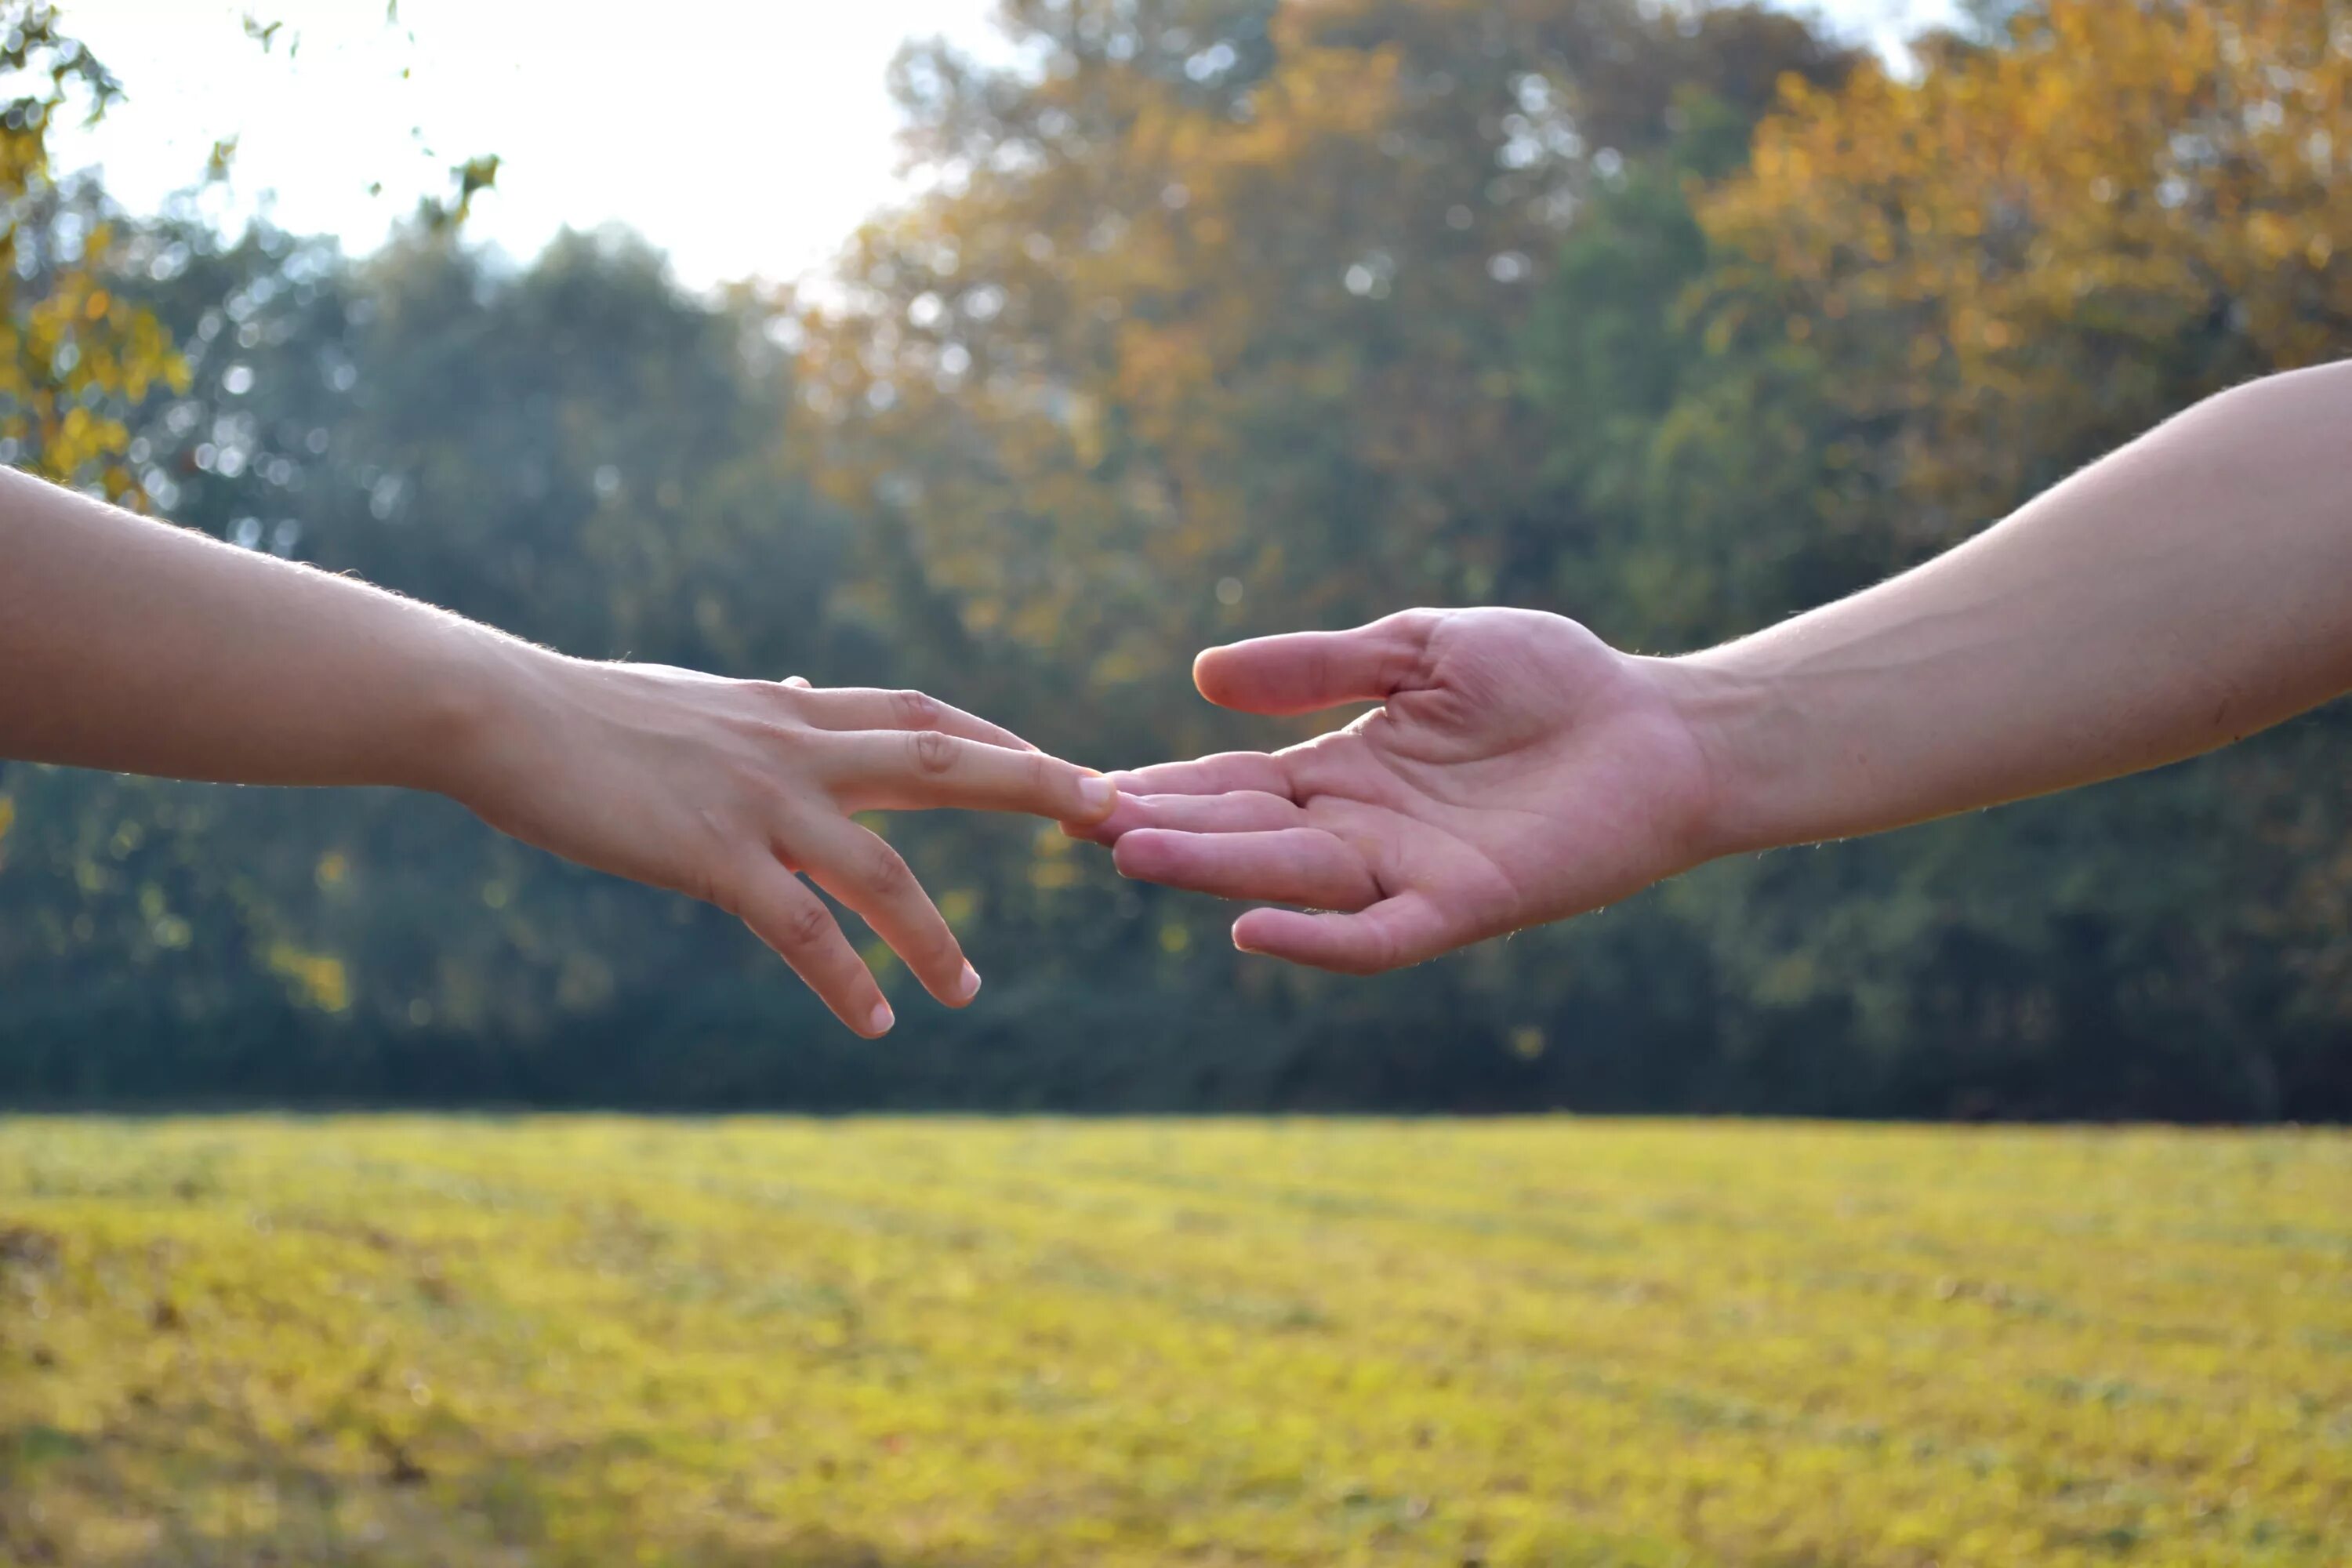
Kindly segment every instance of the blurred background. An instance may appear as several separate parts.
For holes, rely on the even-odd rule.
[[[273,5],[0,3],[1,454],[243,544],[351,572],[579,655],[929,689],[1104,768],[1309,732],[1208,710],[1186,674],[1202,645],[1430,603],[1538,605],[1645,652],[1696,648],[1860,586],[1930,554],[2194,399],[2252,375],[2352,353],[2352,7],[2332,0],[1780,6],[1566,0],[908,0],[865,5],[576,5],[313,0]],[[180,786],[15,764],[0,770],[0,1105],[459,1104],[644,1107],[1730,1110],[1939,1117],[2340,1118],[2352,1113],[2352,733],[2329,710],[2223,754],[2129,782],[1861,843],[1720,863],[1607,912],[1373,982],[1329,981],[1233,953],[1223,905],[1120,882],[1100,855],[1012,819],[900,819],[890,827],[991,979],[968,1015],[908,1000],[888,1041],[853,1040],[731,920],[525,850],[434,799]]]

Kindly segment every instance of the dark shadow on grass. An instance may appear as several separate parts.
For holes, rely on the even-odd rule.
[[[457,1568],[506,1568],[645,1562],[716,1568],[995,1568],[1025,1560],[1017,1548],[983,1556],[910,1552],[827,1527],[785,1531],[754,1517],[743,1520],[746,1541],[720,1531],[646,1540],[621,1530],[593,1541],[565,1540],[561,1519],[602,1489],[579,1476],[621,1457],[614,1444],[593,1443],[531,1456],[505,1452],[470,1434],[440,1433],[430,1447],[377,1444],[370,1468],[337,1468],[271,1440],[251,1424],[218,1408],[180,1406],[131,1412],[88,1437],[34,1422],[0,1429],[0,1562],[42,1567],[81,1561],[76,1541],[85,1526],[102,1529],[112,1544],[104,1560],[126,1568],[369,1568],[429,1563]]]

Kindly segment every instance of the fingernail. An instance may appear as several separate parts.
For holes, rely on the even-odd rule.
[[[886,1003],[877,1005],[869,1018],[868,1031],[871,1036],[879,1036],[890,1030],[896,1019],[891,1008]]]
[[[1080,798],[1089,811],[1097,816],[1106,814],[1115,806],[1118,793],[1118,787],[1109,778],[1097,776],[1083,780],[1079,786]]]
[[[982,984],[982,980],[976,970],[967,962],[964,966],[959,984],[958,994],[960,999],[967,1002],[976,995]]]

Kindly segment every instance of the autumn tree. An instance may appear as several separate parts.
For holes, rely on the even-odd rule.
[[[120,457],[130,439],[122,407],[143,398],[152,385],[177,383],[184,373],[157,319],[113,287],[108,274],[118,236],[115,226],[58,186],[50,161],[49,131],[65,117],[101,117],[121,95],[118,82],[83,45],[60,31],[54,9],[35,0],[14,0],[0,8],[0,458],[60,480],[97,484],[117,500],[136,494],[136,479]]]
[[[1776,9],[1587,0],[1010,0],[1011,65],[919,47],[898,68],[919,195],[860,235],[835,280],[786,317],[759,290],[695,300],[641,247],[574,238],[525,268],[495,264],[429,222],[364,259],[263,230],[240,240],[120,217],[88,190],[23,207],[37,234],[110,232],[97,281],[170,325],[189,379],[124,409],[121,466],[170,515],[241,542],[352,571],[578,652],[654,658],[743,674],[926,685],[1078,759],[1111,766],[1283,734],[1200,704],[1183,674],[1195,647],[1245,631],[1350,621],[1412,602],[1498,599],[1571,613],[1632,647],[1668,651],[1738,634],[1915,562],[2200,394],[2263,370],[2347,353],[2341,4],[1987,2],[1893,75]],[[2352,1114],[2352,815],[2344,805],[2347,721],[2326,711],[2199,764],[1855,845],[1727,861],[1598,916],[1370,982],[1334,983],[1231,954],[1225,905],[1126,883],[1056,831],[935,815],[891,826],[992,979],[982,1005],[950,1017],[910,1006],[887,1053],[837,1038],[793,982],[723,920],[498,841],[445,802],[205,790],[13,768],[0,807],[0,1096],[173,1091],[701,1105],[1737,1110],[1882,1114]]]
[[[1332,622],[1405,600],[1489,597],[1531,535],[1539,550],[1565,526],[1547,500],[1541,436],[1520,390],[1520,343],[1541,273],[1582,204],[1643,142],[1663,140],[1693,82],[1759,110],[1781,68],[1831,80],[1843,58],[1795,23],[1747,7],[1663,17],[1624,0],[1466,5],[1401,0],[1183,5],[1034,0],[1006,7],[1004,24],[1042,66],[989,72],[940,49],[917,51],[898,68],[913,155],[937,193],[866,231],[847,263],[848,305],[814,317],[803,385],[825,443],[816,458],[839,500],[903,520],[911,553],[972,635],[1063,651],[1103,692],[1158,684],[1200,644],[1255,626]]]
[[[1834,95],[1796,82],[1757,137],[1751,174],[1709,196],[1705,221],[1717,242],[1754,263],[1745,279],[1776,294],[1786,331],[1839,364],[1838,402],[1872,433],[1865,460],[1914,504],[1899,525],[1918,542],[1946,542],[2181,406],[2239,379],[2343,354],[2352,339],[2352,148],[2344,116],[2352,100],[2352,8],[2322,0],[2207,0],[2126,5],[2052,0],[2012,11],[1994,42],[1935,41],[1916,82],[1868,65]]]
[[[1678,637],[1747,626],[1856,587],[1958,540],[2178,409],[2242,378],[2352,353],[2352,183],[2340,126],[2352,75],[2352,16],[2341,5],[2244,3],[2110,5],[2001,5],[1997,28],[1924,41],[1914,79],[1867,63],[1834,92],[1790,81],[1741,173],[1633,193],[1567,247],[1549,378],[1559,440],[1589,504],[1615,519],[1627,603]],[[2202,1082],[2201,1094],[2261,1114],[2337,1073],[2328,1020],[2348,1017],[2341,721],[2325,712],[2250,746],[2159,776],[1919,831],[1831,857],[1779,857],[1713,871],[1667,893],[1749,1002],[1725,1023],[1744,1035],[1769,1012],[1858,1037],[1890,1065],[1977,1064],[1990,1078],[2031,1082],[2053,1058],[2175,1115],[2199,1101],[2145,1085]],[[1633,406],[1610,411],[1602,378],[1619,371]],[[1610,292],[1631,311],[1592,310]]]

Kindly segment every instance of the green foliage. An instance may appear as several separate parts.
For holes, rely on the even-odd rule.
[[[189,391],[149,406],[129,453],[148,491],[177,519],[250,547],[299,554],[591,656],[635,657],[707,667],[826,673],[824,604],[838,545],[773,456],[781,369],[755,319],[683,301],[645,251],[579,238],[558,247],[525,277],[506,277],[428,233],[356,269],[321,247],[264,234],[218,252],[199,234],[157,231],[132,255],[186,347]],[[364,1075],[368,1041],[540,1037],[654,976],[739,972],[751,955],[728,925],[678,902],[572,872],[487,834],[457,809],[415,799],[225,792],[15,769],[0,966],[36,1060],[85,1036],[220,1026],[281,1039],[280,1076],[345,1049]],[[99,1052],[70,1069],[83,1086],[166,1085]],[[289,1017],[317,1019],[315,1047],[285,1046]],[[239,1070],[217,1087],[262,1086]]]
[[[2341,1136],[2053,1133],[1585,1123],[286,1121],[0,1122],[0,1563],[118,1564],[676,1563],[1466,1563],[1545,1568],[1689,1563],[2321,1568],[2352,1552],[2352,1238],[2344,1215],[2352,1149]]]
[[[573,652],[834,683],[921,685],[1088,764],[1116,766],[1303,733],[1207,710],[1183,676],[1198,647],[1256,631],[1349,624],[1411,603],[1514,602],[1570,613],[1630,647],[1673,652],[1733,636],[1898,571],[2198,395],[2261,370],[2352,351],[2344,142],[2315,138],[2352,66],[2325,6],[2029,5],[1924,47],[1916,81],[1895,79],[1778,10],[1596,0],[1017,0],[1006,68],[919,47],[897,69],[924,195],[862,233],[823,310],[760,292],[688,298],[636,244],[574,236],[520,270],[469,252],[435,213],[372,258],[262,231],[235,242],[112,213],[97,192],[25,185],[23,234],[112,236],[75,282],[178,345],[177,383],[43,385],[108,426],[124,488],[193,526],[377,581]],[[167,1100],[190,1095],[697,1106],[1759,1110],[1917,1115],[2352,1116],[2352,876],[2343,719],[2325,713],[2228,754],[2148,778],[1858,845],[1717,865],[1603,915],[1367,984],[1285,971],[1230,952],[1223,905],[1120,883],[1094,853],[1024,822],[905,819],[891,826],[991,979],[978,1008],[950,1018],[903,993],[900,1032],[880,1050],[841,1039],[765,952],[715,913],[551,863],[432,801],[191,789],[15,767],[0,776],[0,1099]],[[457,205],[496,170],[459,171]]]

